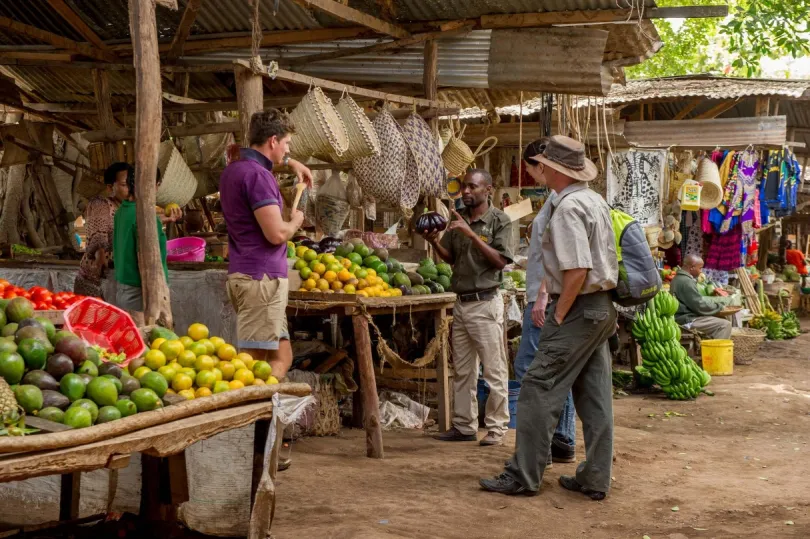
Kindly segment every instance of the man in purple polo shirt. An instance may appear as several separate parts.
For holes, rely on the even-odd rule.
[[[271,172],[275,162],[287,165],[295,172],[299,180],[311,186],[312,178],[310,170],[302,164],[288,157],[290,141],[295,127],[287,114],[275,109],[255,113],[251,118],[249,129],[249,148],[240,148],[240,158],[230,163],[222,173],[220,181],[220,199],[229,237],[229,274],[227,282],[227,292],[237,314],[237,344],[240,351],[249,353],[254,359],[269,361],[275,378],[282,379],[293,361],[286,316],[288,285],[287,277],[286,242],[292,238],[303,222],[303,213],[293,208],[289,221],[284,221],[282,215],[283,203],[277,180]]]

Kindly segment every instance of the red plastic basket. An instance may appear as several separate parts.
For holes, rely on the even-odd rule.
[[[205,257],[206,240],[196,237],[183,237],[171,240],[167,242],[167,260],[174,262],[203,262]]]
[[[64,315],[66,329],[74,333],[92,345],[97,345],[115,353],[125,353],[127,358],[121,365],[126,366],[129,361],[142,355],[146,347],[141,335],[131,317],[124,311],[97,298],[88,297],[68,307]]]

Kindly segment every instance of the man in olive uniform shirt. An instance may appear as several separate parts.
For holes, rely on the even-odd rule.
[[[454,367],[454,409],[453,426],[448,432],[435,436],[442,441],[477,441],[478,411],[476,398],[479,362],[483,364],[483,376],[490,389],[486,407],[486,426],[489,433],[480,441],[480,445],[501,445],[509,423],[508,398],[508,365],[503,339],[504,307],[499,290],[504,266],[513,260],[509,245],[511,234],[511,219],[504,213],[489,203],[493,188],[491,175],[486,170],[476,169],[466,174],[462,187],[462,199],[465,207],[460,214],[453,210],[454,219],[439,243],[437,232],[426,236],[441,258],[454,265],[452,288],[458,297],[453,310],[452,344]]]

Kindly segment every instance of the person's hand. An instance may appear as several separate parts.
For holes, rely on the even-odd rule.
[[[534,305],[532,310],[531,315],[532,320],[535,327],[542,328],[545,322],[545,312],[547,305],[548,300],[546,295],[546,299],[540,301],[536,301]]]
[[[304,214],[301,210],[293,209],[291,211],[291,216],[290,222],[295,225],[296,229],[300,228],[302,226],[304,219]]]
[[[456,210],[451,209],[450,211],[456,219],[450,222],[447,228],[447,231],[456,230],[469,237],[471,237],[475,234],[467,223],[462,216],[455,211]]]
[[[288,165],[292,171],[296,174],[299,182],[304,182],[307,186],[308,189],[311,189],[313,184],[313,178],[311,170],[308,167],[294,159],[288,159]]]
[[[561,318],[555,311],[554,319],[558,326],[560,326],[562,325],[564,321],[564,317]]]
[[[178,207],[172,207],[169,211],[169,215],[166,216],[166,222],[176,222],[182,218],[183,214],[182,210]]]
[[[427,242],[431,243],[432,244],[436,244],[439,239],[439,237],[440,231],[436,230],[432,230],[434,231],[424,233],[423,236]]]

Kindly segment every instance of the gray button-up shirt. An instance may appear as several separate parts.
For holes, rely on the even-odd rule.
[[[531,237],[526,269],[526,298],[528,302],[535,302],[543,279],[542,250],[542,240],[543,234],[547,226],[552,206],[551,202],[552,197],[556,195],[552,192],[533,221]]]
[[[618,267],[614,236],[610,214],[610,208],[602,197],[588,187],[587,183],[578,182],[569,186],[551,200],[552,207],[550,219],[542,238],[542,261],[549,294],[562,294],[563,272],[574,269],[589,269],[588,274],[579,295],[615,289],[618,277]]]

